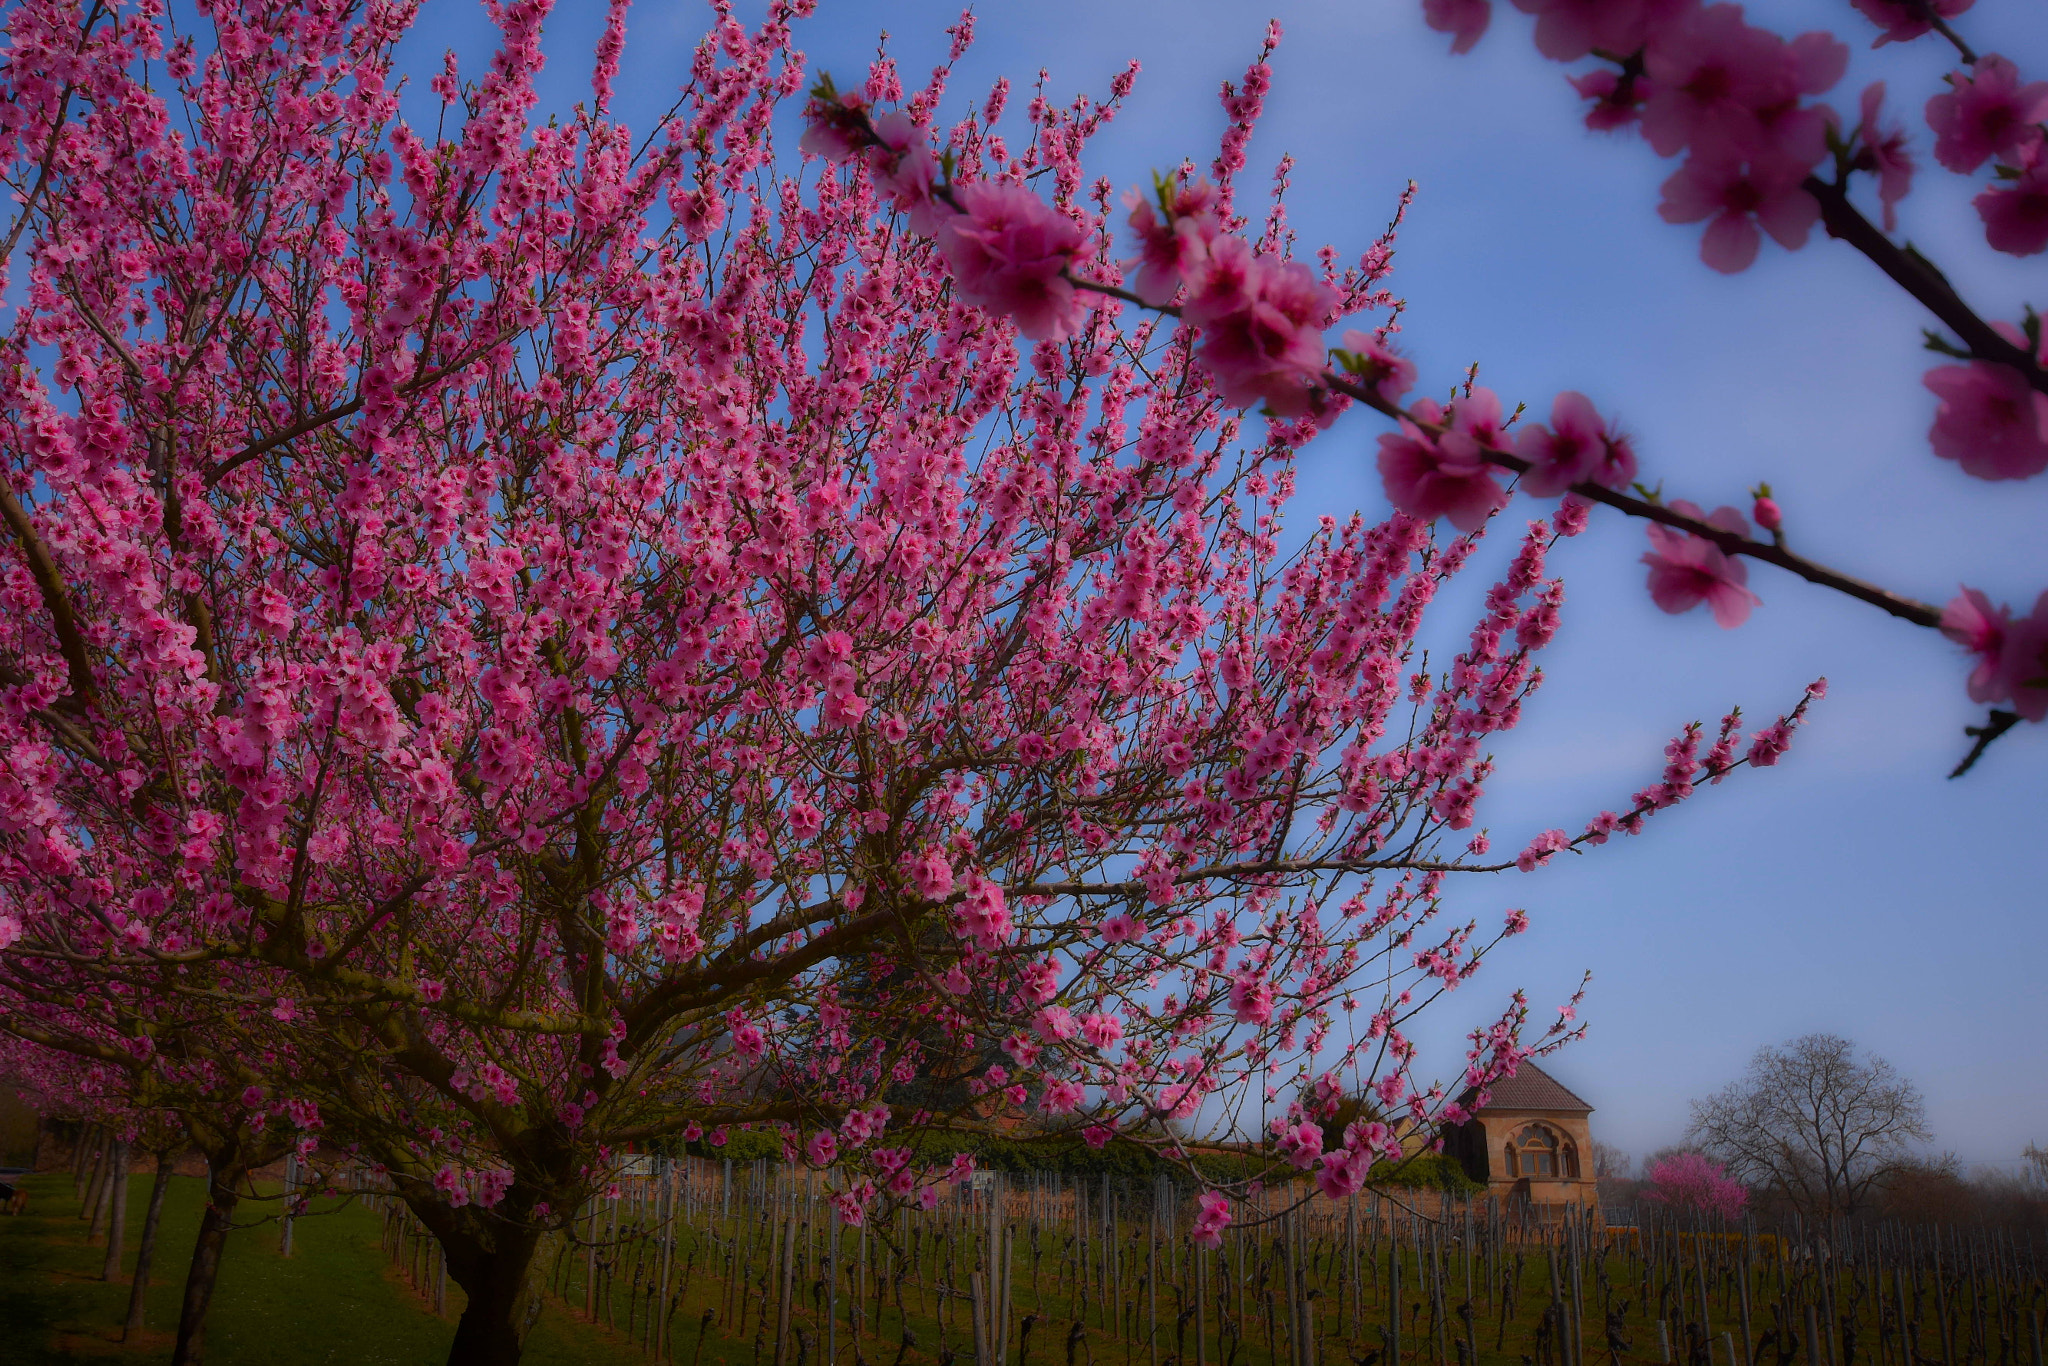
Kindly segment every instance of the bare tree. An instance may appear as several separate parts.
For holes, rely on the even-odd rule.
[[[1869,1201],[1873,1191],[1912,1160],[1912,1142],[1930,1139],[1921,1094],[1889,1062],[1870,1054],[1859,1060],[1854,1043],[1835,1034],[1817,1033],[1756,1052],[1746,1076],[1705,1100],[1693,1102],[1689,1140],[1725,1163],[1732,1177],[1779,1197],[1808,1216],[1854,1213]]]
[[[1598,1198],[1603,1206],[1612,1209],[1633,1203],[1641,1183],[1631,1178],[1634,1164],[1631,1154],[1615,1145],[1596,1140],[1593,1145],[1592,1160]]]
[[[2033,1189],[2048,1193],[2048,1149],[2030,1142],[2022,1150],[2023,1165],[2021,1175],[2022,1183]]]
[[[1597,1179],[1627,1179],[1632,1175],[1633,1161],[1631,1154],[1615,1145],[1596,1140],[1593,1145],[1593,1156],[1594,1174]]]

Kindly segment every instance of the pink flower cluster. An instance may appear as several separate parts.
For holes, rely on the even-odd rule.
[[[2028,616],[2014,618],[2009,607],[1994,607],[1986,594],[1976,589],[1966,588],[1943,609],[1941,632],[1970,652],[1975,664],[1967,685],[1970,699],[1983,703],[2006,703],[2024,719],[2037,722],[2048,718],[2048,592],[2042,593]]]
[[[1982,360],[1933,368],[1923,378],[1924,385],[1940,400],[1928,438],[1937,456],[1956,461],[1967,474],[1986,480],[2027,479],[2048,469],[2048,395],[2033,387],[2026,376],[2011,366]],[[2028,338],[2018,329],[2003,323],[1994,325],[2005,338],[2024,349],[2030,348]],[[2031,346],[2039,364],[2048,367],[2048,339]]]
[[[1321,409],[1326,355],[1321,336],[1338,302],[1338,294],[1304,264],[1257,252],[1242,238],[1224,231],[1219,193],[1212,184],[1159,183],[1156,204],[1133,192],[1128,222],[1139,243],[1132,288],[1146,304],[1163,308],[1185,290],[1179,314],[1200,332],[1197,357],[1226,403],[1241,407],[1262,404],[1277,417],[1299,417]],[[1089,318],[1086,290],[1073,271],[1083,260],[1089,236],[1077,218],[1018,183],[978,180],[937,182],[935,157],[900,113],[870,119],[864,104],[849,94],[825,99],[822,86],[811,103],[804,147],[836,161],[863,156],[898,202],[912,209],[912,225],[934,234],[961,300],[1014,321],[1024,336],[1038,342],[1073,336]]]
[[[1191,1231],[1191,1238],[1202,1247],[1214,1248],[1220,1246],[1223,1232],[1232,1222],[1233,1217],[1229,1199],[1219,1191],[1204,1191],[1198,1198],[1196,1216]]]
[[[1600,69],[1574,79],[1579,92],[1595,101],[1586,122],[1601,130],[1637,125],[1660,155],[1687,157],[1663,187],[1662,217],[1673,223],[1709,222],[1701,248],[1704,261],[1724,273],[1745,269],[1754,259],[1764,232],[1788,248],[1802,246],[1819,216],[1819,206],[1800,183],[1827,151],[1828,113],[1801,102],[1832,87],[1845,69],[1848,49],[1825,33],[1808,33],[1789,41],[1747,23],[1739,5],[1678,0],[1516,0],[1517,7],[1536,16],[1535,46],[1551,60],[1573,63],[1593,53],[1638,61],[1619,70]],[[1431,25],[1455,35],[1454,50],[1468,49],[1487,24],[1485,0],[1449,3],[1439,0],[1424,9]]]
[[[1646,529],[1653,548],[1641,558],[1649,566],[1648,585],[1652,600],[1667,613],[1682,613],[1706,602],[1719,626],[1731,628],[1741,625],[1760,599],[1747,588],[1747,568],[1740,558],[1727,554],[1707,538],[1654,523]],[[1747,538],[1748,524],[1740,510],[1725,505],[1705,514],[1695,505],[1680,499],[1671,503],[1671,510]]]
[[[916,230],[934,238],[952,273],[957,294],[965,302],[1012,319],[1026,337],[1038,342],[1071,337],[1086,321],[1088,308],[1070,272],[1081,259],[1088,236],[1074,217],[1051,206],[1023,184],[987,181],[941,184],[939,161],[930,149],[927,134],[900,111],[872,117],[866,102],[854,93],[832,91],[828,82],[813,93],[801,148],[834,161],[862,160]]]
[[[2017,255],[2037,254],[2048,248],[2048,152],[2044,152],[2044,119],[2048,119],[2048,81],[2025,82],[2010,59],[1988,53],[1967,70],[1958,70],[1948,75],[1949,91],[1932,97],[1926,105],[1927,122],[1937,135],[1933,154],[1944,167],[1961,174],[1975,173],[1987,160],[2000,165],[2002,179],[1976,196],[1974,204],[1984,224],[1987,242],[1998,250]]]

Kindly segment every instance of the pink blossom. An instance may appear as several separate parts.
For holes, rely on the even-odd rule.
[[[1207,1191],[1198,1197],[1197,1212],[1191,1231],[1191,1238],[1201,1246],[1212,1248],[1220,1246],[1222,1231],[1232,1223],[1232,1213],[1229,1200],[1221,1192]]]
[[[1369,1148],[1362,1144],[1349,1149],[1338,1149],[1321,1155],[1322,1166],[1316,1175],[1318,1185],[1325,1196],[1333,1200],[1342,1199],[1364,1188],[1369,1174],[1372,1160]]]
[[[823,1167],[831,1165],[836,1159],[838,1152],[838,1143],[836,1137],[828,1130],[821,1129],[814,1132],[806,1145],[806,1155],[812,1166]]]
[[[1460,531],[1475,531],[1509,500],[1506,493],[1468,435],[1460,442],[1438,437],[1403,418],[1399,432],[1380,435],[1377,464],[1388,499],[1397,509],[1428,521],[1444,516]],[[1436,424],[1442,420],[1443,411],[1433,400],[1421,399],[1412,406],[1411,413],[1422,422]]]
[[[1282,1127],[1276,1139],[1276,1147],[1280,1154],[1298,1169],[1305,1170],[1314,1165],[1323,1148],[1322,1127],[1310,1121],[1303,1121],[1297,1124]]]
[[[1987,243],[1997,250],[2019,256],[2038,254],[2048,247],[2048,150],[2037,144],[2021,158],[2022,164],[2015,179],[2003,180],[1978,194],[1972,201],[1984,224]]]
[[[1688,532],[1653,523],[1647,529],[1654,550],[1642,557],[1650,568],[1648,584],[1653,601],[1667,613],[1684,612],[1706,601],[1718,625],[1729,629],[1740,625],[1761,600],[1746,588],[1747,568],[1738,558],[1730,556],[1709,540]],[[1673,501],[1671,510],[1746,537],[1748,526],[1739,510],[1724,506],[1707,515],[1689,501]]]
[[[485,1208],[493,1208],[502,1201],[516,1180],[512,1171],[501,1168],[494,1168],[479,1174],[476,1203]]]
[[[1323,325],[1338,296],[1301,263],[1257,256],[1242,238],[1226,235],[1209,246],[1209,259],[1183,309],[1182,318],[1202,331],[1196,354],[1225,402],[1238,407],[1262,402],[1274,415],[1300,416],[1310,411],[1313,390],[1324,369]]]
[[[1040,1036],[1048,1043],[1063,1041],[1074,1037],[1077,1027],[1069,1011],[1059,1006],[1049,1006],[1037,1013],[1032,1024]]]
[[[1210,245],[1223,231],[1214,211],[1218,192],[1208,181],[1176,182],[1169,188],[1162,184],[1158,191],[1166,216],[1162,223],[1152,201],[1133,189],[1125,199],[1132,209],[1127,221],[1142,248],[1139,259],[1125,264],[1137,266],[1131,289],[1149,304],[1163,305],[1170,301],[1183,284],[1196,277],[1207,264]]]
[[[1767,491],[1759,490],[1753,495],[1752,518],[1761,529],[1774,533],[1782,530],[1782,513],[1780,507]]]
[[[1976,662],[1968,683],[1968,696],[1980,703],[2008,702],[2025,719],[2038,722],[2048,716],[2048,591],[2041,594],[2029,616],[2015,618],[2004,605],[1994,608],[1984,592],[1966,587],[1942,612],[1941,632],[1970,651]]]
[[[1098,929],[1105,943],[1115,944],[1133,942],[1141,936],[1143,928],[1141,923],[1130,914],[1121,912],[1104,919]]]
[[[431,1181],[434,1189],[439,1192],[450,1207],[459,1208],[468,1203],[468,1198],[459,1175],[451,1165],[444,1164],[435,1174]]]
[[[1391,404],[1397,403],[1416,381],[1417,369],[1414,363],[1382,342],[1372,333],[1351,329],[1344,332],[1342,349],[1337,353],[1337,358],[1348,373],[1358,378],[1382,399]]]
[[[1790,747],[1793,728],[1783,718],[1771,725],[1753,734],[1751,746],[1746,756],[1749,763],[1756,767],[1773,767]]]
[[[1763,154],[1809,166],[1825,152],[1825,120],[1820,111],[1798,109],[1799,96],[1822,93],[1838,80],[1847,62],[1847,48],[1824,33],[1809,33],[1789,42],[1774,33],[1747,25],[1739,5],[1722,3],[1699,8],[1654,33],[1645,50],[1645,68],[1652,86],[1641,115],[1643,134],[1660,155],[1671,156],[1685,148],[1721,161]]]
[[[861,1181],[845,1190],[834,1194],[831,1199],[843,1226],[857,1228],[864,1226],[867,1203],[874,1196],[874,1187],[871,1182]]]
[[[1778,159],[1746,160],[1725,153],[1707,154],[1695,151],[1663,184],[1659,215],[1674,225],[1711,219],[1701,241],[1701,260],[1718,271],[1737,274],[1755,260],[1761,241],[1759,226],[1789,251],[1802,247],[1820,215],[1819,203],[1802,187],[1806,169],[1795,161]]]
[[[805,110],[806,128],[799,141],[799,148],[802,153],[817,155],[834,162],[850,160],[867,139],[862,125],[865,114],[864,103],[856,92],[846,91],[827,95],[816,91]]]
[[[1081,1031],[1084,1038],[1097,1049],[1108,1049],[1115,1046],[1123,1037],[1124,1029],[1122,1020],[1114,1014],[1100,1013],[1090,1013],[1081,1019]]]
[[[1901,125],[1882,126],[1879,121],[1885,87],[1883,82],[1874,82],[1865,88],[1860,98],[1859,148],[1852,163],[1855,168],[1876,174],[1884,230],[1888,233],[1896,230],[1896,204],[1909,193],[1915,166],[1906,149],[1906,133]]]
[[[1455,54],[1465,53],[1474,47],[1489,25],[1491,14],[1491,0],[1424,0],[1423,7],[1425,21],[1432,30],[1453,35],[1451,51]]]
[[[1230,990],[1230,1003],[1237,1021],[1241,1023],[1264,1025],[1271,1019],[1273,996],[1271,984],[1255,974],[1246,973],[1234,978]]]
[[[1029,1000],[1038,1004],[1049,1002],[1057,994],[1059,987],[1059,971],[1057,963],[1049,958],[1025,966],[1022,972],[1023,988]]]
[[[953,191],[962,211],[941,223],[936,240],[954,276],[958,295],[964,301],[1013,319],[1026,337],[1036,341],[1064,339],[1081,328],[1089,308],[1066,275],[1079,259],[1085,238],[1079,225],[1023,185],[975,181]]]
[[[942,849],[931,847],[911,862],[909,871],[912,882],[921,897],[931,901],[941,900],[951,895],[955,885],[955,874]]]
[[[1993,607],[1987,595],[1980,590],[1964,587],[1959,595],[1947,604],[1941,615],[1940,628],[1943,635],[1961,645],[1975,657],[1976,665],[1968,680],[1968,695],[1974,702],[1987,703],[2004,700],[2010,687],[2001,669],[2011,610],[2005,606]]]
[[[1622,56],[1640,49],[1653,28],[1666,25],[1685,11],[1684,0],[1514,0],[1517,8],[1536,16],[1535,45],[1545,57],[1562,62],[1576,61],[1597,50]]]
[[[1522,476],[1521,487],[1536,496],[1547,497],[1562,495],[1572,484],[1590,480],[1611,488],[1624,488],[1637,471],[1634,453],[1626,439],[1608,431],[1590,400],[1576,391],[1563,391],[1553,402],[1550,426],[1535,424],[1524,428],[1516,444],[1517,453],[1530,462],[1531,468]]]
[[[1084,1093],[1080,1086],[1070,1081],[1056,1081],[1047,1087],[1041,1097],[1041,1108],[1052,1114],[1065,1114],[1073,1112],[1081,1103]]]
[[[1951,18],[1969,9],[1975,0],[1850,0],[1855,8],[1883,31],[1872,46],[1914,39],[1930,31],[1933,26],[1929,14],[1945,19]]]
[[[2010,621],[2000,662],[2000,670],[2013,710],[2026,720],[2038,722],[2048,719],[2048,591],[2038,598],[2030,615]]]
[[[752,1024],[744,1024],[733,1030],[731,1036],[734,1049],[749,1061],[759,1060],[765,1050],[765,1038],[760,1028]]]
[[[956,931],[983,950],[994,950],[1014,938],[1014,928],[1002,888],[977,872],[970,875],[967,894],[956,912]]]
[[[1570,838],[1563,829],[1551,829],[1538,834],[1516,860],[1516,866],[1520,871],[1528,872],[1549,862],[1556,853],[1570,847]]]
[[[1961,173],[1973,172],[1991,157],[2016,158],[2042,140],[2041,120],[2048,117],[2048,81],[2021,84],[2018,68],[2009,60],[1996,54],[1985,54],[1970,71],[1956,70],[1946,77],[1952,89],[1929,99],[1924,116],[1937,135],[1933,156],[1946,168]]]
[[[913,232],[936,236],[941,225],[953,216],[955,210],[933,194],[940,177],[940,164],[930,148],[925,134],[901,111],[893,111],[873,120],[873,130],[881,145],[868,145],[865,156],[878,188],[889,194],[895,206],[906,212]]]
[[[1580,96],[1593,102],[1584,116],[1585,125],[1590,131],[1607,132],[1627,127],[1639,120],[1641,107],[1650,94],[1651,84],[1644,76],[1627,81],[1613,68],[1603,66],[1567,78]]]
[[[2048,397],[2032,387],[2019,371],[1996,362],[1976,361],[1965,364],[1935,367],[1923,377],[1923,384],[1941,400],[1928,438],[1937,457],[1956,460],[1965,472],[1981,480],[2026,479],[2048,468]],[[1999,324],[2009,339],[2020,340],[2017,330]]]

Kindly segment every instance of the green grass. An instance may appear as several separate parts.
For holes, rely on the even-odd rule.
[[[276,1223],[240,1230],[229,1239],[208,1327],[205,1356],[209,1366],[313,1366],[317,1363],[405,1366],[444,1360],[463,1298],[451,1282],[447,1318],[439,1319],[391,1266],[379,1247],[380,1216],[351,1205],[298,1220],[293,1257],[279,1256]],[[99,1280],[105,1246],[88,1246],[68,1173],[30,1177],[30,1212],[21,1218],[0,1218],[0,1361],[12,1366],[83,1362],[168,1362],[187,1261],[196,1235],[204,1184],[197,1178],[175,1178],[164,1208],[143,1336],[132,1345],[118,1342],[150,1182],[144,1174],[131,1177],[124,1276],[117,1284]],[[603,1331],[576,1321],[559,1304],[549,1303],[530,1338],[524,1362],[532,1366],[637,1366],[650,1360]]]

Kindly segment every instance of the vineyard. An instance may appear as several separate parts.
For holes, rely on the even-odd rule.
[[[702,1366],[1306,1366],[1585,1366],[1596,1361],[1724,1366],[2042,1366],[2042,1316],[2048,1302],[2040,1237],[1991,1228],[1850,1224],[1777,1228],[1714,1226],[1647,1208],[1612,1217],[1407,1191],[1330,1201],[1297,1186],[1264,1190],[1213,1250],[1190,1239],[1193,1193],[1170,1182],[984,1172],[927,1210],[901,1208],[869,1228],[838,1223],[822,1176],[767,1162],[733,1162],[649,1159],[581,1214],[545,1265],[549,1292],[572,1309],[629,1337],[657,1359]],[[395,1199],[369,1194],[384,1216],[387,1251],[428,1299],[446,1304],[434,1242]]]

